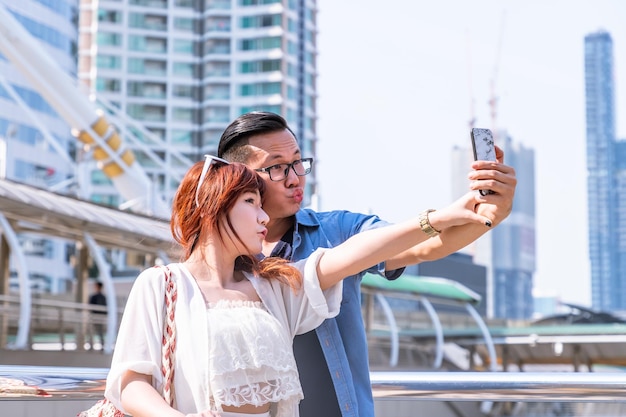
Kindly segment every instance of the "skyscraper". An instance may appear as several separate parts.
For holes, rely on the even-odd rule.
[[[534,151],[516,142],[504,131],[499,131],[495,138],[498,146],[504,150],[507,164],[515,168],[517,180],[518,180],[511,215],[493,230],[482,237],[468,249],[472,252],[475,263],[487,266],[488,293],[487,300],[487,312],[489,317],[512,319],[530,319],[533,313],[533,300],[532,296],[533,276],[536,268],[535,207],[535,184]],[[456,197],[467,191],[466,172],[461,169],[467,166],[473,152],[468,148],[454,148],[453,153],[453,192]]]
[[[607,311],[626,310],[626,282],[624,275],[626,271],[626,208],[625,161],[619,156],[624,154],[624,143],[616,141],[613,60],[613,42],[610,34],[604,31],[588,34],[584,40],[585,64],[587,171],[589,236],[589,252],[591,269],[592,303],[594,308]]]
[[[128,143],[160,194],[169,201],[188,166],[171,157],[175,151],[192,161],[197,161],[204,153],[215,153],[220,136],[227,124],[242,113],[255,110],[273,111],[284,116],[297,136],[304,156],[315,156],[316,130],[316,0],[310,0],[148,0],[100,0],[81,2],[79,78],[95,95],[110,105],[110,111],[118,110],[140,122],[146,130],[124,125],[118,118],[116,123],[123,137],[135,136],[138,141]],[[93,165],[90,170],[93,200],[112,204],[119,204],[116,192]],[[314,172],[307,182],[307,199],[314,193],[316,182]]]
[[[74,169],[70,155],[74,140],[67,124],[6,56],[0,55],[0,177],[60,192],[71,192]],[[42,46],[45,51],[69,74],[76,74],[76,60],[78,0],[25,0],[18,2],[0,0],[1,6],[20,23]],[[50,292],[64,291],[73,279],[73,271],[67,263],[69,244],[59,239],[50,239],[34,234],[21,234],[19,239],[29,266],[31,285],[35,291]],[[11,285],[16,286],[18,282],[12,279]]]

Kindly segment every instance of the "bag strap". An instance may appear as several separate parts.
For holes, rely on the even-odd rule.
[[[164,382],[163,391],[163,397],[170,406],[173,406],[174,398],[174,366],[176,346],[175,306],[177,298],[177,290],[175,281],[172,278],[171,270],[166,266],[164,266],[165,276],[165,298],[166,314],[164,322],[164,326],[162,342],[162,359],[161,370]]]

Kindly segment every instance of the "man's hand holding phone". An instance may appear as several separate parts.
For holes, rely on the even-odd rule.
[[[471,133],[472,148],[475,161],[496,161],[496,150],[493,135],[490,129],[482,128],[472,128]],[[482,196],[489,194],[493,194],[494,190],[485,190],[481,189],[479,191]]]
[[[503,149],[496,147],[490,129],[472,129],[471,135],[475,161],[472,165],[474,170],[470,172],[468,177],[472,184],[472,189],[477,189],[486,200],[478,205],[476,209],[478,213],[492,219],[494,226],[498,224],[508,216],[512,209],[517,180],[514,168],[504,164],[504,154]],[[490,185],[485,189],[485,181]]]

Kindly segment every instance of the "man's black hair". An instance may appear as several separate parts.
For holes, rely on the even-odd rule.
[[[221,137],[218,147],[218,157],[224,157],[231,149],[248,144],[248,139],[253,136],[261,134],[270,133],[284,130],[288,130],[295,138],[295,134],[289,127],[285,119],[280,115],[270,112],[251,112],[242,115],[236,119],[226,128]]]

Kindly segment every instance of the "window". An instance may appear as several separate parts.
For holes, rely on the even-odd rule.
[[[98,169],[99,170],[94,170],[90,172],[91,181],[90,179],[91,184],[96,185],[107,185],[105,186],[113,185],[112,181],[106,176],[103,171]]]
[[[296,33],[298,32],[298,28],[297,24],[295,20],[289,17],[287,25],[288,29],[288,32],[292,33]]]
[[[122,20],[122,15],[120,11],[99,9],[98,12],[98,22],[116,23],[120,23]]]
[[[194,74],[194,65],[190,63],[186,63],[176,62],[173,65],[173,72],[175,75],[182,76],[193,76]]]
[[[94,193],[95,194],[91,194],[91,201],[92,201],[99,204],[107,205],[115,207],[119,206],[120,202],[120,198],[119,196],[111,195],[100,194]]]
[[[288,63],[287,66],[287,75],[290,77],[296,77],[297,73],[296,69],[296,65],[292,63]]]
[[[194,113],[193,109],[187,108],[174,107],[173,110],[173,114],[172,116],[174,121],[182,121],[193,122],[194,118],[193,117]]]
[[[190,98],[194,97],[194,87],[189,85],[174,85],[173,88],[173,96],[176,97]]]
[[[230,99],[230,86],[227,84],[218,84],[216,85],[209,85],[205,87],[205,99]]]
[[[105,55],[97,55],[96,62],[97,68],[108,69],[121,69],[121,59],[119,56]]]
[[[121,92],[121,83],[119,79],[101,78],[97,78],[96,83],[96,90],[104,92]]]
[[[153,15],[141,13],[129,13],[129,26],[133,28],[139,28],[143,29],[165,31],[167,28],[167,16],[161,15]]]
[[[178,145],[187,145],[192,146],[192,132],[188,130],[171,130],[171,142]]]
[[[176,6],[179,7],[193,8],[195,4],[195,0],[176,0],[175,3]]]
[[[129,36],[129,48],[130,50],[146,52],[161,53],[165,53],[167,50],[167,40],[163,38],[150,37],[136,36]]]
[[[263,50],[277,48],[281,47],[281,37],[262,37],[264,38],[246,39],[242,40],[241,49],[245,51],[252,50]]]
[[[216,9],[226,10],[231,8],[231,0],[211,0],[213,1],[209,1],[207,5],[206,4],[207,10],[211,10]]]
[[[139,82],[133,81],[128,81],[128,95],[137,97],[158,98],[166,98],[166,85],[162,83]]]
[[[129,2],[130,4],[155,8],[167,8],[167,0],[130,0]]]
[[[29,256],[36,256],[45,258],[50,259],[54,259],[54,246],[52,241],[48,239],[33,238],[22,236],[19,237],[20,245],[22,248],[24,255]]]
[[[174,47],[174,52],[185,54],[193,54],[194,52],[194,42],[191,40],[187,40],[175,39],[173,49]]]
[[[294,86],[290,85],[287,88],[287,98],[291,100],[295,100],[297,96],[296,89]]]
[[[241,18],[240,27],[243,28],[257,28],[277,26],[282,26],[282,16],[279,14],[273,14],[271,15],[249,16],[245,16]]]
[[[102,32],[98,32],[97,37],[97,44],[104,46],[121,46],[121,35],[116,33]]]
[[[243,61],[240,65],[240,69],[241,73],[254,73],[265,72],[280,71],[281,67],[281,60],[276,59],[274,60],[248,61]]]
[[[52,167],[35,164],[17,158],[14,163],[15,177],[19,180],[21,180],[35,186],[42,187],[48,187],[58,180],[59,175]]]
[[[209,17],[207,20],[207,31],[229,32],[231,29],[231,22],[229,17]]]
[[[230,40],[210,40],[206,42],[206,50],[208,54],[230,54]]]
[[[288,41],[287,48],[289,54],[293,55],[297,55],[298,53],[298,49],[296,43],[292,41]]]
[[[191,18],[175,17],[174,20],[174,28],[183,31],[194,32],[196,27],[195,20]]]
[[[224,61],[226,62],[208,62],[205,67],[205,71],[206,75],[211,76],[230,76],[230,62]]]
[[[166,61],[146,60],[134,58],[130,58],[128,61],[128,70],[130,73],[152,75],[166,75]]]
[[[264,83],[242,84],[240,87],[240,92],[241,96],[255,96],[277,94],[281,93],[281,82],[266,82]]]
[[[281,114],[281,106],[279,105],[257,105],[255,106],[245,106],[240,108],[240,114],[243,114],[248,113],[254,111],[259,111],[270,112],[278,114]],[[289,123],[292,124],[294,123]]]
[[[204,122],[214,122],[225,123],[230,121],[230,115],[228,107],[208,107],[204,113]]]
[[[263,5],[268,4],[279,3],[282,1],[280,0],[238,0],[240,1],[240,5],[245,6]]]
[[[139,120],[148,121],[165,121],[165,107],[163,106],[146,105],[134,104],[129,104],[127,107],[127,111],[128,115]]]
[[[312,95],[306,95],[305,100],[306,106],[308,109],[315,110],[315,106],[316,102],[315,97]]]
[[[203,144],[205,145],[210,144],[212,143],[217,145],[218,144],[221,137],[223,131],[220,129],[208,129],[203,132],[202,136]]]
[[[305,57],[307,63],[313,65],[315,65],[315,54],[312,52],[306,52],[305,55],[306,59]]]

